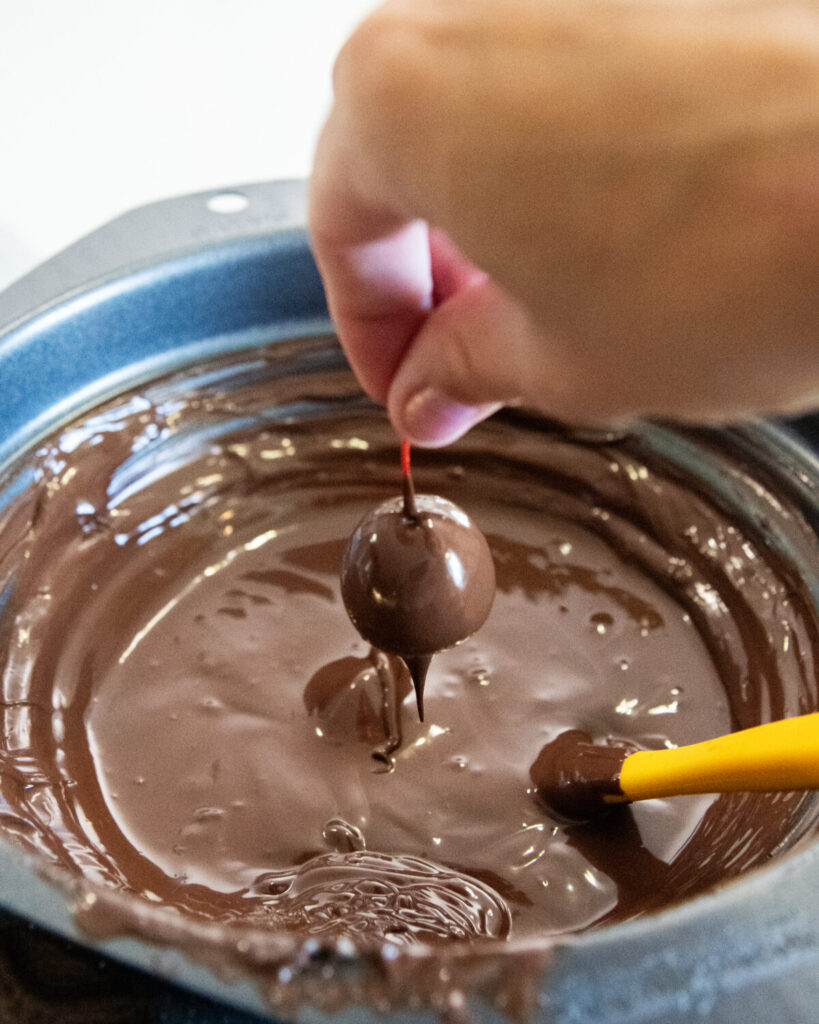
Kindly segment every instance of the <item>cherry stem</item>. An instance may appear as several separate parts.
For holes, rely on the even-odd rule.
[[[415,491],[411,473],[410,446],[408,440],[401,440],[401,462],[403,481],[403,498],[404,502],[403,513],[406,517],[415,520],[419,519],[415,496]]]

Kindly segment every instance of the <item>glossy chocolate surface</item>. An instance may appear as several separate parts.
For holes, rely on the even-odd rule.
[[[588,821],[607,812],[623,810],[605,803],[604,796],[624,796],[619,782],[623,762],[630,751],[621,744],[613,745],[593,742],[590,735],[580,730],[570,729],[560,734],[542,748],[530,768],[530,777],[535,788],[537,798],[547,812],[565,820],[579,822]]]
[[[361,636],[379,650],[401,656],[409,666],[422,712],[422,694],[431,656],[466,640],[482,626],[490,612],[495,592],[495,574],[490,549],[482,533],[462,509],[438,495],[414,495],[410,512],[403,497],[393,498],[367,513],[352,534],[341,561],[341,595],[348,614]]]
[[[174,907],[170,941],[184,943],[188,928],[204,921],[209,945],[237,951],[235,928],[378,945],[554,936],[633,916],[691,896],[782,853],[813,825],[813,801],[799,794],[745,794],[648,802],[584,826],[553,820],[537,801],[528,768],[544,745],[567,728],[645,748],[686,743],[816,707],[816,615],[797,573],[755,528],[711,501],[703,484],[635,438],[585,441],[516,421],[489,423],[452,451],[416,455],[416,483],[465,507],[488,539],[497,572],[496,602],[481,632],[432,661],[423,724],[414,713],[409,675],[400,659],[368,649],[345,615],[337,574],[348,537],[367,510],[396,492],[395,445],[382,414],[362,406],[347,375],[331,371],[282,378],[273,355],[152,386],[110,403],[44,443],[18,474],[15,495],[0,512],[2,735],[0,802],[3,831],[97,891],[131,894],[104,927],[150,933],[155,926],[132,907]],[[816,539],[795,511],[771,495],[765,510],[810,554]],[[749,477],[739,464],[736,487]]]

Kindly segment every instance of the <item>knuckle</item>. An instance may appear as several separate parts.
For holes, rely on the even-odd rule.
[[[496,398],[497,375],[492,365],[487,365],[480,346],[473,335],[468,322],[461,317],[452,315],[444,327],[436,355],[444,391],[457,401],[471,403]]]

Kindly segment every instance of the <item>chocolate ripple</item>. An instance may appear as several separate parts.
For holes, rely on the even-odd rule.
[[[276,925],[314,936],[373,937],[399,943],[460,939],[505,938],[511,932],[511,914],[505,901],[489,886],[475,878],[416,857],[363,852],[326,853],[292,869],[264,874],[248,890],[261,899]]]

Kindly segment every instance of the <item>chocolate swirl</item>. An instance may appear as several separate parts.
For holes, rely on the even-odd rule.
[[[459,939],[504,938],[511,932],[511,915],[507,905],[497,892],[477,879],[417,857],[380,854],[372,851],[322,854],[293,869],[263,874],[248,891],[258,897],[276,925],[314,936],[384,937],[398,943]]]

